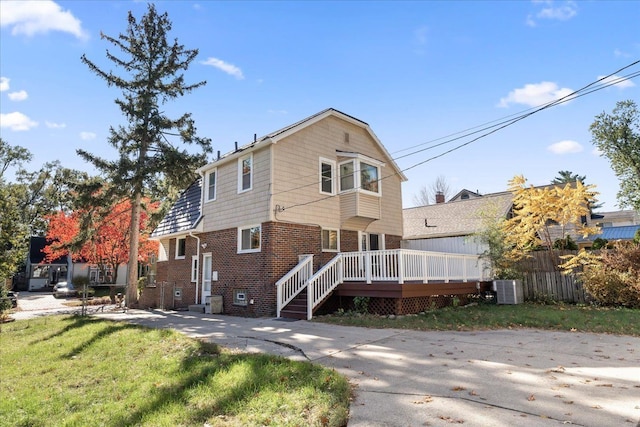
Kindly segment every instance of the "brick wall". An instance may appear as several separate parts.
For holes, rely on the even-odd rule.
[[[279,222],[262,223],[261,252],[237,254],[237,228],[199,234],[201,245],[207,245],[200,250],[199,267],[199,283],[201,278],[202,254],[211,252],[212,256],[212,270],[218,272],[218,280],[212,283],[212,295],[223,295],[223,313],[232,315],[250,317],[275,316],[277,307],[275,283],[298,263],[298,256],[304,254],[314,254],[314,271],[334,257],[337,253],[321,252],[321,227]],[[197,254],[197,240],[189,236],[186,240],[186,250],[185,259],[175,260],[175,239],[171,240],[169,250],[169,260],[157,263],[157,282],[168,282],[164,289],[164,307],[179,309],[195,303],[196,285],[190,281],[191,273],[191,256]],[[140,301],[141,306],[156,308],[161,306],[161,285],[154,288],[145,288]],[[358,250],[358,231],[340,230],[340,249],[344,252]],[[390,249],[400,247],[400,236],[386,236],[386,247]],[[238,290],[246,293],[246,305],[233,304],[234,294]],[[173,298],[173,287],[182,288],[182,298],[178,300]]]

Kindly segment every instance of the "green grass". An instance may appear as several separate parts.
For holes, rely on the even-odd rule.
[[[207,423],[213,426],[346,426],[351,391],[347,380],[336,372],[307,362],[298,362],[279,357],[259,354],[232,353],[213,344],[188,338],[172,330],[148,329],[129,324],[77,316],[53,316],[19,321],[2,325],[0,336],[0,426],[202,426]]]
[[[548,305],[527,303],[518,305],[505,305],[483,304],[430,310],[416,315],[398,316],[392,319],[386,316],[366,315],[348,312],[315,317],[313,321],[342,325],[376,328],[391,328],[421,330],[481,330],[515,328],[535,328],[539,329],[607,333],[640,336],[640,309],[610,308],[564,304]]]

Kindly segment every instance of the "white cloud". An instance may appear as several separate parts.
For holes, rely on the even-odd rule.
[[[539,1],[534,0],[533,3],[542,7],[536,12],[538,13],[528,15],[526,21],[526,25],[533,27],[537,26],[537,20],[541,20],[545,19],[549,20],[566,21],[576,16],[578,11],[578,6],[576,2],[571,0],[562,2],[559,3],[551,0]]]
[[[10,79],[5,77],[0,77],[0,92],[3,92],[9,90],[9,85]]]
[[[629,88],[630,87],[634,87],[635,85],[630,79],[626,79],[620,76],[614,75],[610,76],[605,79],[602,78],[606,77],[604,76],[598,76],[598,80],[602,79],[599,83],[608,84],[612,84],[617,87],[621,89]]]
[[[206,61],[201,61],[201,63],[205,65],[209,65],[219,69],[224,72],[235,77],[236,79],[240,80],[245,79],[242,70],[238,67],[234,65],[225,62],[225,61],[213,57],[209,57]]]
[[[560,141],[551,145],[546,148],[554,154],[560,154],[577,153],[583,151],[582,145],[575,141],[569,140],[563,140],[565,141]]]
[[[32,120],[25,115],[19,112],[13,112],[6,114],[0,114],[0,128],[8,128],[13,131],[26,131],[38,125],[38,123]]]
[[[59,129],[66,128],[66,124],[64,123],[57,123],[53,122],[45,121],[45,125],[49,128],[54,129]]]
[[[82,140],[87,141],[95,139],[97,135],[95,134],[96,133],[83,131],[84,132],[80,132],[80,137]]]
[[[23,101],[27,99],[28,95],[26,91],[23,90],[15,92],[12,92],[8,94],[8,98],[13,101]]]
[[[18,35],[23,34],[29,36],[33,36],[40,33],[45,34],[51,31],[59,31],[69,33],[80,39],[88,39],[88,34],[82,27],[81,21],[72,15],[71,11],[64,11],[56,2],[49,0],[42,1],[0,1],[0,27],[11,27],[11,35]]]
[[[594,155],[599,157],[603,155],[603,152],[597,147],[593,149],[591,153]]]
[[[533,107],[539,106],[559,99],[569,95],[574,92],[571,88],[559,88],[557,84],[552,82],[542,82],[535,84],[527,84],[523,87],[512,90],[506,97],[500,99],[498,106],[503,108],[507,107],[511,104],[521,104]]]
[[[428,41],[427,37],[428,33],[428,27],[424,26],[423,26],[415,30],[414,29],[414,33],[415,41],[420,45],[425,45]]]

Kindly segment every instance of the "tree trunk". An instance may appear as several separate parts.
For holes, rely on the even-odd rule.
[[[138,271],[139,230],[139,225],[141,213],[141,194],[137,190],[132,201],[131,213],[130,236],[130,249],[128,265],[128,273],[126,299],[126,306],[129,308],[134,308],[138,302],[138,279],[137,275]]]

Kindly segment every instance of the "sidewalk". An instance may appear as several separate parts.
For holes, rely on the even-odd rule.
[[[290,321],[268,318],[255,319],[182,312],[132,310],[126,313],[116,312],[96,314],[97,317],[125,321],[150,327],[175,329],[190,336],[209,340],[223,346],[251,352],[264,352],[298,360],[306,360],[333,368],[347,376],[356,387],[356,396],[351,405],[349,426],[448,426],[462,423],[466,426],[550,426],[564,424],[588,426],[636,426],[640,419],[640,338],[611,335],[530,330],[510,330],[467,332],[431,332],[345,327],[305,321]]]

